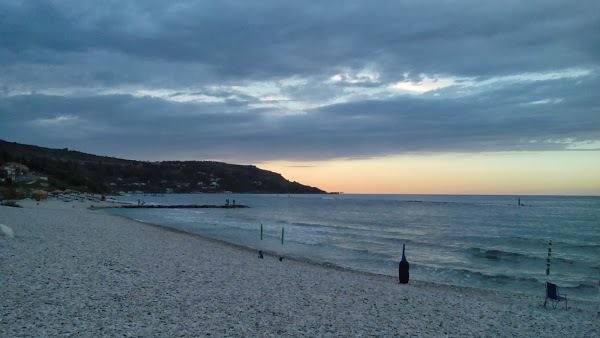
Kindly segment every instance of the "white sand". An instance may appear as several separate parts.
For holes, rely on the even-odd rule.
[[[87,210],[91,203],[47,201],[43,202],[22,201],[23,208],[0,207],[0,222],[14,229],[14,238],[0,237],[0,337],[47,336],[69,335],[82,336],[126,336],[149,337],[200,336],[332,336],[349,337],[353,336],[494,337],[600,337],[600,319],[596,316],[597,304],[578,301],[570,301],[566,312],[562,302],[557,309],[543,309],[543,289],[538,296],[503,293],[413,281],[407,285],[398,285],[395,278],[328,268],[290,260],[279,261],[271,255],[259,260],[256,253],[190,235],[140,223],[103,212]]]

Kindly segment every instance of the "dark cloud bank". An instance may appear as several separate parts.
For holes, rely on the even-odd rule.
[[[52,147],[66,147],[99,154],[138,159],[214,159],[245,163],[276,159],[308,160],[410,153],[546,150],[567,150],[586,142],[600,142],[600,4],[596,1],[569,2],[547,0],[490,2],[388,1],[194,1],[173,3],[161,1],[119,2],[73,1],[0,2],[0,114],[0,139]],[[417,94],[391,88],[396,83],[414,84],[428,79],[453,80],[453,84]]]

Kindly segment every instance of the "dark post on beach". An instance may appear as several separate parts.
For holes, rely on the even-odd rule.
[[[402,258],[399,264],[399,283],[404,284],[408,283],[409,279],[409,263],[406,259],[405,254],[405,244],[403,244]]]

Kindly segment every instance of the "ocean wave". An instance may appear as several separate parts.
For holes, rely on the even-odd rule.
[[[465,274],[470,277],[475,276],[476,278],[480,278],[486,281],[497,282],[502,284],[516,282],[522,282],[543,286],[547,281],[543,278],[527,277],[515,275],[502,274],[484,273],[467,269],[457,269],[456,272],[461,274]],[[555,283],[563,290],[569,291],[575,290],[579,292],[583,292],[588,293],[597,289],[597,285],[594,282],[581,280],[577,281],[561,281],[559,280]]]
[[[566,286],[566,288],[577,289],[588,289],[592,290],[597,288],[598,287],[595,283],[591,283],[581,282],[574,286]]]
[[[525,260],[533,260],[538,261],[547,259],[545,256],[539,255],[532,255],[524,253],[509,251],[502,250],[498,249],[488,249],[476,247],[470,247],[465,251],[475,257],[481,258],[485,258],[491,260],[499,260],[515,262],[519,262]],[[556,261],[568,264],[573,264],[576,262],[574,260],[557,257],[552,257],[552,261]]]
[[[412,204],[416,203],[432,205],[449,205],[447,204],[454,205],[474,205],[476,204],[461,202],[440,201],[433,201],[413,200],[406,200],[402,201],[398,201],[398,203],[403,203]]]
[[[393,258],[386,254],[380,253],[367,249],[361,249],[349,247],[345,247],[342,249],[350,251],[353,255],[349,257],[358,257],[358,260],[363,261],[375,261],[379,262],[386,261],[394,261]]]
[[[600,244],[590,243],[582,243],[578,244],[573,244],[571,245],[577,248],[592,249],[598,249],[600,248]]]
[[[330,237],[332,244],[351,242],[355,245],[359,245],[362,247],[371,247],[376,246],[390,249],[391,250],[395,249],[401,250],[402,244],[406,244],[408,248],[420,248],[418,249],[428,248],[436,250],[443,248],[451,249],[451,247],[438,244],[438,243],[394,237],[384,237],[376,235],[367,236],[361,235],[354,235],[350,236],[346,235],[342,236],[339,235]]]
[[[533,277],[526,277],[515,275],[511,275],[499,273],[486,273],[479,271],[463,268],[459,268],[455,269],[451,268],[441,268],[454,275],[470,278],[474,277],[480,279],[488,281],[492,281],[504,283],[510,281],[515,281],[535,283],[540,283],[540,279]]]
[[[572,248],[595,249],[600,248],[600,243],[594,242],[570,241],[558,239],[560,240],[552,240],[552,247],[568,247]],[[528,245],[537,246],[548,246],[549,239],[527,237],[525,236],[511,236],[506,240],[509,242],[523,242]]]
[[[543,246],[548,244],[548,240],[543,238],[535,237],[535,238],[523,236],[509,236],[505,239],[507,242],[514,243],[519,243],[523,242],[527,245]]]
[[[285,242],[287,242],[305,245],[310,246],[322,246],[326,242],[323,240],[318,238],[310,237],[312,238],[302,237],[304,238],[300,238],[286,239]]]
[[[350,227],[346,227],[340,226],[341,227],[321,223],[301,222],[296,222],[282,221],[282,223],[288,224],[292,226],[304,227],[317,228],[348,228]]]
[[[479,207],[483,206],[496,207],[513,207],[513,206],[517,207],[516,203],[513,204],[503,203],[504,201],[495,203],[491,202],[485,202],[481,201],[477,202],[455,201],[437,201],[415,200],[400,200],[396,202],[402,204],[404,203],[409,204],[419,204],[437,206],[447,206],[445,205],[454,206],[474,206]],[[531,205],[521,205],[524,206],[531,207]]]
[[[377,236],[391,240],[403,240],[403,238],[415,235],[421,235],[426,233],[409,227],[405,228],[379,229],[373,227],[373,226],[352,224],[342,225],[338,224],[310,222],[300,222],[278,221],[283,224],[295,227],[313,229],[317,231],[322,230],[333,233],[338,233],[346,235],[344,236],[359,238],[367,236],[368,237]]]
[[[531,258],[535,258],[527,255],[515,252],[512,252],[495,249],[486,249],[475,247],[471,247],[466,250],[466,252],[476,257],[484,258],[494,260],[501,260],[518,261],[522,259]]]

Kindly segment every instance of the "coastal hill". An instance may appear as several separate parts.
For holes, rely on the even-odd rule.
[[[0,183],[4,190],[4,195],[9,194],[6,189],[10,188],[12,194],[17,190],[40,188],[50,191],[56,189],[70,189],[78,191],[106,194],[125,192],[164,193],[181,193],[202,192],[211,193],[224,192],[247,193],[326,193],[321,189],[286,180],[281,174],[260,169],[252,165],[238,165],[209,161],[167,161],[155,162],[128,160],[94,155],[66,149],[53,149],[4,141],[0,140]]]

